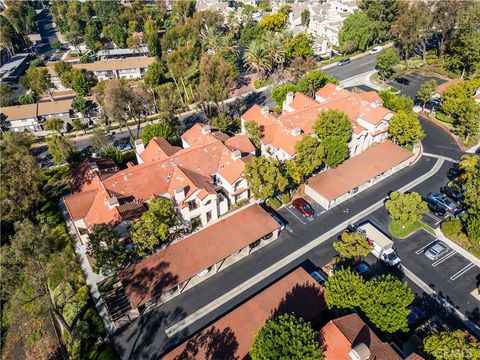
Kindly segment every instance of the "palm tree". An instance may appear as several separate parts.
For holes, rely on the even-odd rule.
[[[270,41],[265,41],[265,49],[267,56],[270,60],[272,69],[276,67],[284,64],[285,60],[285,49],[281,37],[270,38]]]
[[[234,43],[232,34],[224,34],[219,31],[213,27],[207,27],[201,32],[202,42],[203,46],[214,54],[228,53],[232,53],[238,57],[239,53],[238,47]]]
[[[250,68],[254,69],[259,72],[262,78],[268,71],[272,70],[272,62],[270,57],[265,48],[264,42],[258,39],[254,39],[256,40],[251,41],[244,53],[243,59],[246,65]]]

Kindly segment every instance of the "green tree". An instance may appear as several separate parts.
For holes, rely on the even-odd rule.
[[[85,117],[90,118],[90,113],[94,106],[92,101],[88,100],[84,97],[80,95],[77,95],[72,101],[72,108],[77,112],[81,114]]]
[[[62,44],[61,43],[58,39],[54,39],[50,44],[51,48],[54,49],[58,49],[60,48]]]
[[[11,99],[14,92],[13,88],[11,87],[7,84],[2,82],[1,84],[0,82],[0,106],[2,106],[2,107],[11,105]]]
[[[272,60],[269,55],[267,51],[266,47],[262,39],[255,39],[250,42],[245,50],[243,58],[244,63],[250,68],[253,69],[259,73],[262,78],[265,74],[272,70]]]
[[[335,136],[331,136],[322,141],[321,144],[323,145],[326,155],[324,162],[328,167],[332,168],[336,167],[349,157],[349,151],[347,143],[342,139]]]
[[[362,294],[361,309],[372,323],[379,329],[384,332],[393,333],[399,330],[408,331],[408,326],[407,317],[410,312],[409,306],[414,301],[414,295],[406,282],[402,282],[393,276],[389,274],[387,275],[382,275],[369,281],[365,285],[365,290]]]
[[[17,101],[18,101],[18,103],[22,105],[31,104],[32,104],[38,101],[37,100],[36,96],[32,93],[28,93],[19,97]]]
[[[353,130],[349,118],[347,114],[343,112],[338,110],[331,109],[326,111],[321,112],[317,120],[314,124],[313,129],[316,135],[319,137],[320,141],[324,141],[328,138],[332,137],[336,137],[340,139],[345,142],[347,142],[350,140]]]
[[[135,244],[137,253],[143,257],[148,251],[152,251],[154,247],[160,243],[160,242],[168,240],[171,228],[177,223],[177,216],[173,207],[171,200],[161,197],[152,199],[149,203],[148,209],[141,217],[141,218],[132,223],[132,240]]]
[[[45,129],[51,131],[56,131],[61,135],[63,136],[64,124],[63,120],[59,118],[50,118],[45,121]]]
[[[301,184],[304,178],[304,172],[303,168],[299,165],[297,161],[293,160],[288,160],[283,163],[283,171],[284,175],[287,179],[289,184],[292,188],[296,186],[297,185]]]
[[[71,73],[71,86],[76,93],[81,96],[86,96],[90,95],[90,91],[93,86],[95,86],[96,82],[94,78],[87,76],[83,71],[77,70],[73,70],[69,73]]]
[[[304,9],[301,13],[301,25],[302,25],[308,28],[310,21],[310,13],[309,9]]]
[[[285,53],[288,58],[300,57],[304,58],[308,57],[313,56],[313,40],[305,33],[300,33],[292,39],[288,41],[285,47]]]
[[[332,76],[328,75],[324,73],[320,70],[312,70],[303,76],[298,82],[299,91],[300,91],[309,96],[313,97],[316,91],[322,87],[327,83],[331,83],[335,84],[338,83],[337,79]]]
[[[405,113],[401,110],[399,113],[394,115],[390,121],[389,132],[389,137],[396,143],[402,146],[408,145],[412,145],[420,142],[425,136],[425,134],[422,128],[420,121],[415,113]]]
[[[96,271],[100,272],[105,275],[112,275],[117,271],[127,258],[127,255],[124,244],[114,226],[110,224],[97,224],[93,226],[92,230],[89,234],[88,250],[90,251],[95,261],[95,265]]]
[[[258,125],[255,121],[248,121],[244,123],[245,132],[247,136],[252,142],[255,146],[256,148],[260,148],[260,143],[261,139],[263,136],[261,128]]]
[[[37,57],[30,63],[29,68],[33,68],[43,66],[43,59],[42,59],[38,57]]]
[[[403,111],[405,113],[409,113],[413,112],[413,106],[414,104],[412,99],[408,96],[404,95],[398,96],[388,90],[383,90],[378,92],[378,95],[382,98],[385,107],[395,112]]]
[[[322,351],[317,338],[317,334],[310,324],[302,319],[287,313],[266,321],[265,325],[258,332],[253,340],[250,355],[252,360],[281,359],[323,359]]]
[[[424,339],[423,344],[423,350],[431,359],[440,360],[448,359],[455,360],[462,360],[468,358],[475,359],[480,356],[480,343],[466,333],[460,330],[454,331],[443,331],[431,334]]]
[[[33,140],[30,134],[24,133],[9,132],[4,134],[0,142],[0,149],[2,156],[0,156],[0,166],[2,170],[2,185],[0,188],[0,207],[2,222],[11,222],[19,219],[32,213],[42,199],[42,195],[40,189],[43,179],[37,162],[33,155],[29,152]]]
[[[100,32],[96,25],[90,24],[86,26],[84,38],[85,42],[85,43],[90,50],[94,51],[98,51],[100,47],[101,43],[100,42],[100,36],[101,30]]]
[[[259,157],[255,157],[246,165],[244,173],[246,179],[249,185],[250,190],[255,198],[264,200],[270,198],[279,193],[283,193],[288,184],[288,180],[283,175],[280,169],[280,164],[275,160],[261,156]]]
[[[431,80],[423,82],[421,86],[416,95],[416,98],[421,101],[422,101],[422,111],[424,111],[425,106],[426,102],[432,99],[435,94],[435,93],[437,86],[437,81],[434,79]]]
[[[241,119],[237,118],[232,119],[232,118],[224,114],[219,114],[218,116],[212,117],[212,118],[210,123],[221,131],[227,134],[231,134],[232,135],[237,133],[240,129],[240,120]]]
[[[158,122],[158,123],[146,125],[142,130],[140,137],[146,145],[152,138],[157,137],[161,137],[165,139],[170,142],[174,141],[176,138],[175,134],[171,126],[164,122]]]
[[[339,33],[339,40],[340,48],[346,44],[352,44],[351,49],[353,51],[358,50],[362,51],[366,50],[369,44],[372,43],[373,37],[370,20],[367,14],[363,12],[359,11],[355,11],[347,17],[344,21]]]
[[[415,192],[409,193],[403,193],[394,191],[390,194],[390,198],[385,203],[385,207],[389,213],[392,220],[398,222],[403,228],[408,225],[420,220],[421,220],[423,214],[427,212],[428,208],[426,203],[419,194]]]
[[[167,70],[166,65],[162,62],[157,60],[148,67],[144,78],[145,83],[151,87],[153,87],[162,84],[166,82],[166,76]]]
[[[366,285],[363,278],[349,269],[340,269],[330,276],[325,284],[325,300],[329,309],[342,310],[351,310],[360,306],[362,301],[362,294],[365,290]]]
[[[92,150],[94,153],[102,155],[108,152],[113,146],[114,142],[112,137],[107,136],[105,130],[104,130],[100,128],[95,128],[90,138],[90,141],[92,145]]]
[[[371,25],[370,25],[375,44],[388,38],[392,23],[398,15],[399,9],[399,1],[397,0],[380,1],[374,0],[363,0],[358,3],[359,9],[366,13],[370,19]]]
[[[54,135],[54,136],[47,138],[46,141],[48,149],[54,160],[55,164],[62,164],[71,160],[75,152],[73,147],[69,141],[62,136]]]
[[[341,236],[341,241],[334,242],[333,246],[338,253],[341,258],[348,259],[359,257],[367,256],[370,252],[372,250],[371,247],[367,241],[365,234],[360,232],[354,232],[344,231]]]
[[[61,77],[63,74],[72,70],[72,65],[66,61],[61,60],[57,62],[56,62],[54,66],[55,71],[58,76]]]
[[[308,177],[310,175],[322,165],[325,156],[325,152],[323,147],[320,143],[317,138],[313,137],[314,136],[305,135],[302,139],[295,144],[296,157],[295,158],[296,162],[300,165],[301,170],[304,177]]]
[[[417,46],[419,33],[419,24],[422,20],[419,13],[416,10],[416,4],[404,1],[399,1],[399,13],[392,25],[390,32],[396,39],[397,44],[401,52],[406,63],[409,57]]]
[[[287,14],[278,12],[270,15],[265,16],[259,23],[260,27],[264,29],[264,30],[278,32],[284,29],[285,27],[288,16]]]
[[[37,95],[41,95],[47,93],[48,93],[51,101],[53,101],[53,98],[51,94],[51,89],[53,85],[49,74],[47,68],[43,67],[37,67],[33,68],[29,68],[26,73],[25,78],[29,88]]]
[[[272,89],[271,92],[272,97],[275,101],[277,105],[277,107],[281,108],[286,98],[287,93],[292,92],[297,92],[298,90],[298,86],[294,84],[290,83],[286,83],[278,86]]]
[[[116,46],[120,48],[125,48],[126,46],[126,42],[128,35],[124,28],[120,25],[118,24],[114,24],[111,29],[112,33],[112,39]]]
[[[382,78],[387,79],[393,74],[395,66],[399,63],[400,60],[394,48],[390,47],[381,51],[377,57],[377,66],[379,74]]]
[[[466,223],[466,231],[469,239],[474,242],[479,243],[480,241],[480,216],[477,212],[477,214],[472,214],[467,217],[465,221]]]
[[[474,215],[480,213],[480,174],[479,155],[472,155],[463,155],[459,164],[459,168],[462,172],[458,179],[463,189],[462,193],[464,194],[468,213]]]

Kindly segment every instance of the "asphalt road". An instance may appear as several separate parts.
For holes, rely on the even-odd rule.
[[[422,84],[426,81],[432,80],[436,80],[438,85],[445,83],[447,80],[441,78],[430,76],[426,76],[412,72],[414,73],[407,74],[400,77],[400,78],[404,78],[408,79],[410,83],[407,85],[400,84],[395,81],[391,81],[387,84],[398,89],[400,95],[404,95],[408,96],[415,101],[416,95]]]
[[[364,57],[358,59],[352,60],[352,62],[346,65],[341,66],[337,66],[324,70],[325,73],[329,74],[334,76],[341,81],[351,78],[370,71],[374,70],[376,65],[376,58],[378,54],[373,55],[367,55]]]
[[[455,159],[459,159],[463,155],[463,151],[459,147],[456,141],[449,131],[438,125],[430,119],[420,116],[420,120],[423,128],[426,134],[426,136],[422,142],[424,152],[431,153]]]

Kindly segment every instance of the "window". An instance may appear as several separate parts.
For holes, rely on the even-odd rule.
[[[190,211],[197,209],[199,207],[197,201],[195,200],[193,200],[188,202],[188,206]]]

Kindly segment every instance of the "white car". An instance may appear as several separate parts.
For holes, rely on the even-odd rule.
[[[381,46],[377,46],[377,47],[372,48],[369,53],[371,54],[375,54],[379,53],[382,49],[382,47]]]

